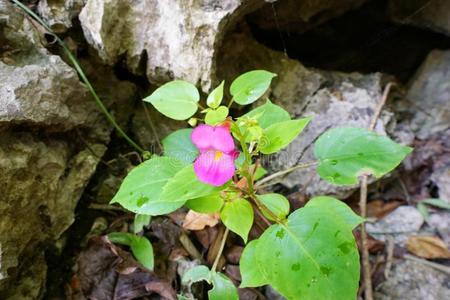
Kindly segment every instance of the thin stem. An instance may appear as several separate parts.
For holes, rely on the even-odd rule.
[[[363,222],[361,225],[361,245],[363,273],[365,297],[366,300],[372,300],[373,298],[372,286],[371,275],[371,270],[369,258],[369,254],[367,242],[367,236],[365,226]],[[361,213],[361,217],[366,218],[366,213],[367,207],[366,209],[367,199],[367,183],[368,179],[365,174],[361,179],[360,200],[359,204]]]
[[[215,259],[213,265],[211,269],[213,271],[215,271],[217,267],[220,260],[220,258],[224,249],[224,248],[229,231],[229,230],[230,229],[226,228],[223,236],[222,239],[219,250]]]
[[[311,162],[303,163],[302,163],[287,169],[272,174],[260,180],[255,184],[255,188],[261,187],[261,185],[267,182],[276,178],[300,169],[308,168],[312,166],[316,165],[320,162],[316,161]]]
[[[228,104],[228,107],[229,109],[234,102],[234,98],[232,98]]]
[[[71,52],[66,45],[63,40],[60,39],[42,19],[27,7],[18,0],[12,0],[17,6],[23,10],[32,17],[52,35],[63,49],[65,53],[73,64],[80,77],[87,87],[94,99],[96,103],[102,112],[113,126],[128,143],[137,150],[142,153],[145,153],[146,151],[132,140],[122,129],[117,123],[114,118],[109,112],[103,103],[100,99],[92,86],[90,82],[87,78],[77,60]]]
[[[361,233],[361,241],[362,263],[364,279],[364,286],[365,300],[373,300],[373,289],[371,275],[371,267],[369,257],[368,244],[368,240],[365,225],[363,222],[360,227]],[[376,123],[387,100],[389,93],[391,89],[395,84],[394,82],[389,82],[386,86],[383,93],[381,100],[376,110],[369,126],[369,130],[373,131],[376,125]],[[367,212],[367,199],[368,179],[368,175],[364,175],[361,177],[360,196],[360,200],[359,204],[361,217],[366,218]]]

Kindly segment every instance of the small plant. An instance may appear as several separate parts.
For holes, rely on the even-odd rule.
[[[356,299],[360,272],[359,257],[352,230],[364,220],[358,216],[343,202],[329,196],[315,196],[304,207],[290,213],[289,203],[284,196],[276,193],[259,194],[261,185],[279,175],[286,174],[289,170],[263,177],[267,174],[260,164],[261,156],[278,152],[292,142],[310,122],[311,118],[291,119],[289,113],[269,100],[242,116],[235,118],[229,115],[230,104],[249,105],[259,99],[266,93],[275,74],[260,69],[243,74],[235,79],[230,87],[231,98],[227,106],[223,105],[224,91],[224,81],[206,98],[207,109],[201,106],[199,93],[195,86],[185,81],[176,80],[163,85],[145,99],[164,115],[175,120],[186,120],[194,129],[183,129],[173,132],[162,141],[164,156],[154,155],[132,170],[126,177],[112,201],[137,214],[153,216],[171,213],[184,205],[197,212],[206,213],[220,212],[220,217],[226,229],[221,249],[212,268],[198,266],[188,271],[183,278],[183,282],[190,283],[205,280],[214,287],[209,291],[209,299],[238,299],[237,290],[231,280],[216,269],[229,230],[241,237],[246,245],[240,261],[240,269],[242,277],[241,287],[256,287],[269,284],[288,299]],[[336,185],[350,185],[357,184],[361,175],[371,175],[378,178],[395,168],[412,150],[367,129],[351,127],[341,127],[327,130],[314,144],[314,153],[317,160],[291,169],[315,165],[321,178]],[[134,253],[140,249],[150,249],[147,253],[152,256],[151,245],[147,242],[128,234],[119,236],[112,234],[113,240],[130,246]],[[254,212],[261,216],[269,226],[260,237],[247,243],[248,235],[254,220]],[[144,260],[148,266],[153,267],[153,258]],[[200,106],[203,117],[194,117]],[[136,257],[142,261],[141,253]],[[142,218],[148,224],[149,218]]]

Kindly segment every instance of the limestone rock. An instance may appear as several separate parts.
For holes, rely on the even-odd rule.
[[[400,23],[409,24],[430,29],[450,36],[450,2],[446,0],[435,0],[431,1],[423,0],[390,0],[389,5],[389,10],[394,20]]]
[[[41,38],[35,28],[19,11],[9,12],[11,5],[0,1],[0,23],[4,28],[4,35],[7,42],[1,44],[6,50],[0,57],[0,126],[25,124],[41,127],[45,126],[54,131],[64,131],[69,130],[76,126],[85,126],[90,115],[98,110],[88,96],[86,88],[81,84],[75,71],[62,61],[61,57],[50,55],[40,42]]]
[[[58,139],[48,139],[38,140],[29,133],[3,133],[0,138],[0,180],[2,184],[2,199],[0,203],[0,229],[2,256],[0,273],[6,278],[0,282],[0,298],[3,298],[2,292],[9,280],[14,280],[29,267],[33,265],[33,260],[41,255],[45,249],[44,241],[57,239],[68,227],[73,221],[73,213],[76,204],[88,180],[95,170],[96,166],[106,147],[99,144],[90,146],[98,156],[85,149],[72,157],[68,142]]]
[[[59,33],[64,32],[68,29],[72,27],[72,19],[78,15],[86,1],[84,0],[40,0],[38,4],[38,13],[46,22],[52,29],[55,33]]]
[[[411,122],[411,127],[419,139],[427,139],[434,133],[440,132],[450,128],[450,109],[448,109],[450,97],[450,51],[433,50],[428,56],[412,79],[406,97],[405,110],[410,112],[413,116]]]
[[[374,298],[377,300],[397,300],[410,299],[433,300],[450,299],[450,287],[447,285],[450,280],[450,275],[419,263],[407,260],[394,263],[389,279],[388,279],[375,288],[375,293]]]
[[[379,240],[385,241],[387,235],[392,235],[396,244],[404,246],[408,236],[418,232],[425,221],[419,211],[414,206],[400,206],[388,215],[374,223],[367,223],[366,226],[367,232]]]
[[[135,73],[141,73],[140,67],[146,65],[145,73],[150,81],[154,83],[161,83],[176,78],[181,78],[201,86],[206,91],[210,88],[211,81],[215,76],[215,60],[217,49],[220,45],[228,24],[247,11],[252,10],[258,3],[262,4],[262,0],[227,0],[223,1],[171,0],[166,1],[146,0],[133,1],[129,0],[89,0],[79,15],[84,34],[89,44],[97,50],[100,57],[109,64],[114,64],[125,55],[128,68]]]

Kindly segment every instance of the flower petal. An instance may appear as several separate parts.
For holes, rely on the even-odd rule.
[[[227,153],[234,151],[235,147],[234,141],[228,128],[224,126],[212,126],[203,124],[196,127],[193,131],[191,135],[191,140],[200,151],[217,150]]]
[[[212,150],[201,153],[197,159],[194,164],[194,170],[199,180],[205,183],[216,186],[220,186],[224,184],[233,177],[235,170],[234,160],[234,156],[221,152]]]

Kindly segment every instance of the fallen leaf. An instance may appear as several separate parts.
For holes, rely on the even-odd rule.
[[[367,247],[370,253],[374,254],[384,250],[385,244],[385,243],[381,241],[376,239],[372,236],[369,234],[367,234]],[[358,231],[354,231],[354,235],[357,243],[358,249],[362,250],[361,239],[361,234],[359,230]]]
[[[367,205],[367,213],[368,217],[376,218],[378,219],[382,218],[387,215],[402,204],[402,202],[398,201],[392,201],[386,202],[382,200],[373,200],[375,201],[370,201]]]
[[[205,214],[196,212],[192,210],[190,210],[186,215],[185,219],[183,223],[183,228],[190,230],[201,230],[205,228],[207,226],[213,227],[218,224],[219,220],[219,213],[209,214]]]
[[[450,252],[447,248],[446,244],[439,238],[435,236],[410,236],[407,241],[406,244],[408,251],[412,253],[417,256],[429,259],[434,259],[441,258],[450,259]]]
[[[169,282],[160,278],[153,272],[141,267],[131,255],[131,254],[110,243],[106,237],[93,237],[89,241],[86,249],[81,252],[78,259],[78,269],[77,278],[84,296],[89,299],[107,299],[124,300],[159,294],[162,299],[176,300],[176,294]]]

